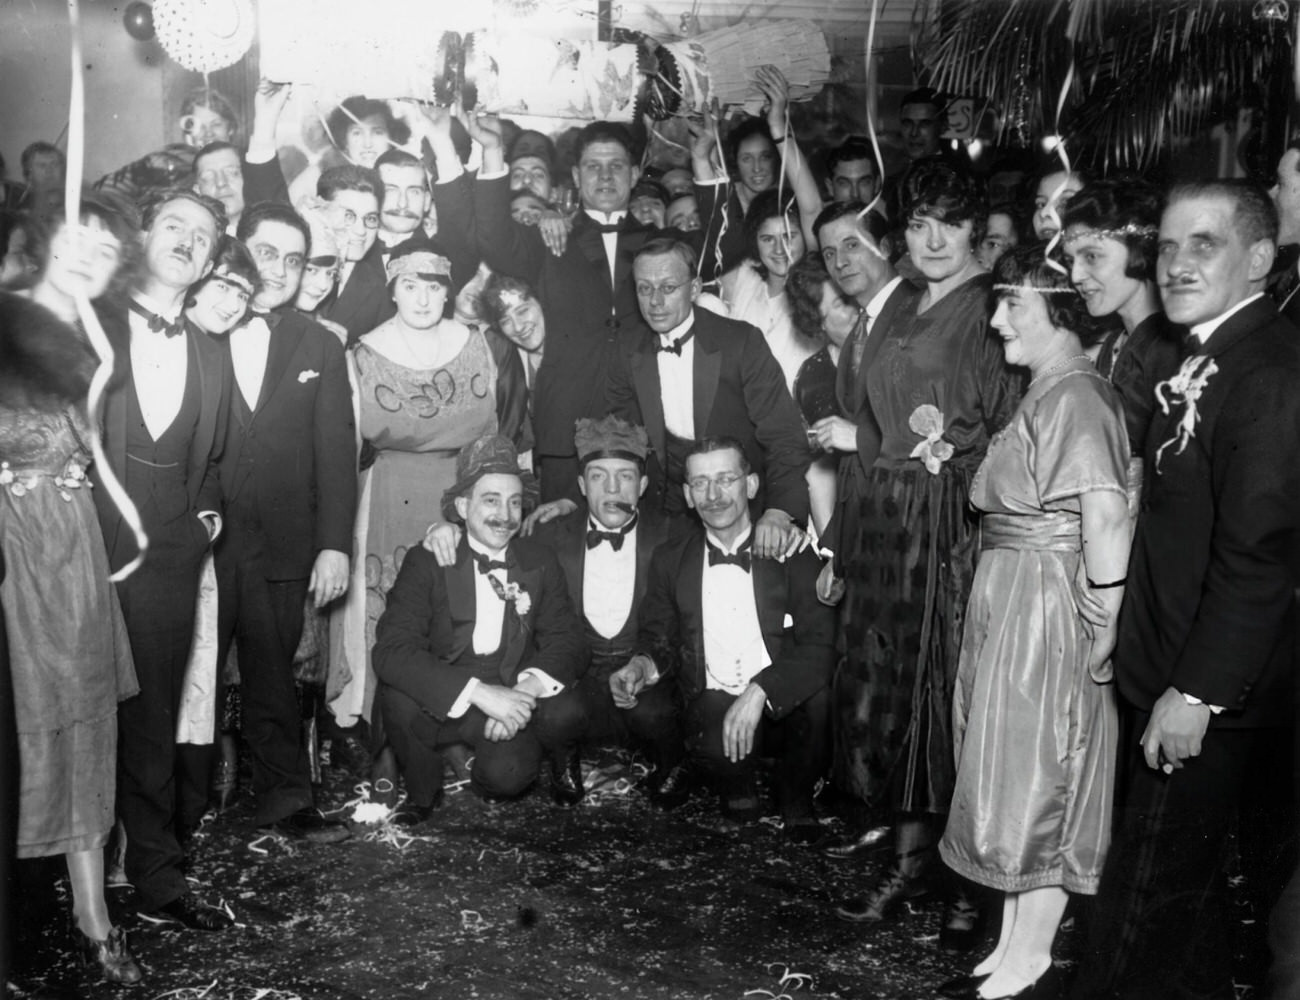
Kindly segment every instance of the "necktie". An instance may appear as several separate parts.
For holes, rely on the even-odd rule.
[[[480,573],[487,575],[493,569],[508,570],[509,564],[507,561],[490,559],[487,555],[470,550],[472,555]]]
[[[734,565],[749,574],[751,567],[750,541],[746,541],[739,551],[732,554],[727,553],[711,543],[707,543],[708,561],[708,566],[727,565]]]
[[[682,353],[682,348],[694,335],[693,327],[684,334],[668,344],[664,344],[662,339],[656,339],[655,344],[655,348],[656,352],[661,352],[672,353],[680,357]]]
[[[590,526],[586,538],[586,546],[588,550],[594,549],[603,541],[608,542],[614,551],[621,551],[625,537],[635,526],[637,518],[633,517],[622,529],[615,531],[606,531]]]
[[[149,329],[153,332],[162,332],[168,338],[180,335],[183,331],[183,321],[179,318],[175,323],[170,322],[160,315],[148,309],[133,299],[129,299],[128,304],[130,309],[145,319]]]

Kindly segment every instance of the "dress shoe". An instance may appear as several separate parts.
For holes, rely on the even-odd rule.
[[[922,876],[906,874],[894,865],[867,896],[847,899],[835,908],[835,916],[850,923],[867,923],[883,921],[891,916],[906,903],[920,899],[927,894],[928,889]]]
[[[828,843],[822,848],[822,852],[826,857],[836,860],[849,860],[863,855],[873,850],[889,835],[891,828],[885,825],[866,828],[857,833],[842,837]]]
[[[565,760],[553,758],[551,764],[551,792],[553,800],[559,805],[572,806],[581,802],[585,794],[579,753],[573,752]]]
[[[440,788],[433,802],[427,805],[418,805],[407,801],[398,806],[388,819],[390,823],[399,826],[409,828],[419,826],[431,819],[435,811],[442,803],[443,794]]]
[[[939,936],[939,945],[943,950],[954,953],[966,953],[978,946],[983,936],[983,923],[981,910],[972,898],[964,892],[960,892],[952,900],[946,908]]]
[[[77,947],[78,955],[83,966],[97,965],[106,981],[121,984],[133,984],[142,980],[142,973],[128,947],[124,930],[119,926],[113,926],[104,940],[95,940],[77,930]]]
[[[272,823],[264,825],[261,829],[278,834],[287,838],[318,844],[333,844],[349,839],[352,833],[344,823],[327,818],[313,808],[304,808]]]
[[[668,811],[678,808],[686,802],[690,795],[694,784],[691,771],[685,763],[681,762],[670,766],[660,766],[649,777],[646,782],[647,796],[651,804],[657,808]]]
[[[961,1000],[972,995],[984,981],[988,978],[987,974],[980,975],[966,974],[943,982],[936,989],[936,993],[940,996],[954,1000]]]
[[[225,929],[233,924],[233,920],[227,912],[199,901],[190,893],[185,893],[154,911],[141,915],[152,922],[167,922],[178,923],[192,930],[216,931]]]

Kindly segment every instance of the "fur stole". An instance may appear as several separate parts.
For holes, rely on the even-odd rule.
[[[80,331],[64,322],[46,308],[22,296],[0,291],[0,407],[12,410],[33,409],[48,412],[62,409],[71,404],[83,404],[97,363],[94,351]]]

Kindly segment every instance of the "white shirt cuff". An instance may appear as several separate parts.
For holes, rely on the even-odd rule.
[[[543,692],[541,697],[553,697],[564,690],[564,685],[557,681],[545,672],[536,668],[526,668],[519,673],[517,680],[530,675],[538,679],[543,684]]]
[[[1184,692],[1180,692],[1187,704],[1195,706],[1206,705],[1213,715],[1218,715],[1224,711],[1224,706],[1208,705],[1197,697]]]
[[[463,167],[458,159],[453,159],[454,166],[445,172],[441,170],[439,164],[438,179],[434,187],[441,185],[448,184],[459,179],[465,172]]]
[[[259,165],[268,163],[277,158],[277,150],[273,145],[269,147],[250,146],[244,157],[249,164],[254,164]]]
[[[509,176],[509,165],[500,170],[489,173],[482,171],[478,174],[478,180],[483,181],[493,180]]]
[[[447,718],[461,718],[471,706],[470,700],[480,681],[476,678],[471,678],[462,690],[460,694],[447,712]]]

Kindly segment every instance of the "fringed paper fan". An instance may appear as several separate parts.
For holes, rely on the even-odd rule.
[[[153,0],[154,23],[158,41],[170,57],[189,70],[206,73],[224,68],[238,61],[249,49],[254,38],[256,20],[252,0]]]

